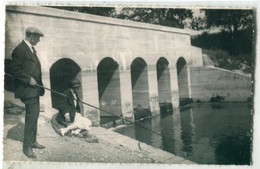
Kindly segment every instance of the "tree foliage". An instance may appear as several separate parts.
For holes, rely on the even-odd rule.
[[[190,23],[190,27],[189,27],[190,29],[200,31],[198,30],[203,30],[207,29],[206,21],[205,18],[204,18],[200,16],[197,16],[193,17]]]
[[[115,8],[113,7],[88,7],[84,6],[86,7],[78,6],[50,6],[54,8],[61,9],[71,11],[83,13],[85,13],[97,15],[110,17],[114,15],[115,11]]]
[[[192,10],[187,9],[175,8],[177,9],[169,8],[124,8],[119,11],[115,9],[117,8],[111,7],[95,7],[65,6],[56,6],[52,8],[56,8],[66,10],[83,13],[87,13],[97,15],[104,16],[113,17],[121,19],[130,20],[134,21],[161,25],[165,26],[181,28],[188,27],[187,25],[188,21],[192,19],[193,15],[193,14]]]
[[[191,10],[187,9],[175,8],[177,9],[169,8],[124,8],[118,13],[117,18],[135,21],[147,23],[156,24],[172,27],[183,28],[188,24],[185,22],[193,17],[193,13]]]
[[[207,27],[205,28],[219,27],[220,29],[229,31],[232,39],[237,35],[238,30],[242,30],[249,29],[253,27],[253,10],[241,10],[239,9],[233,10],[227,9],[229,10],[220,10],[222,9],[215,10],[217,9],[211,10],[208,9],[203,11],[205,11],[205,19]]]

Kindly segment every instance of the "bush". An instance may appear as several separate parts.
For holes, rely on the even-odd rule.
[[[214,63],[214,66],[217,67],[229,70],[234,70],[243,68],[241,63],[237,58],[237,57],[232,56],[225,51],[218,49],[213,49],[209,50],[203,49],[202,52],[208,56]]]
[[[253,29],[246,29],[248,30],[238,31],[235,37],[231,37],[229,32],[224,31],[217,33],[209,34],[206,32],[200,35],[192,36],[191,39],[191,45],[199,47],[203,49],[203,53],[207,54],[212,60],[215,63],[214,66],[230,70],[241,69],[246,69],[247,72],[251,72],[250,68],[253,66],[254,55],[253,54],[254,38]]]

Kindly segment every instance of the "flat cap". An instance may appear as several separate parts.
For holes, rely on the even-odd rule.
[[[71,87],[76,88],[81,86],[80,81],[77,79],[73,79],[72,81],[71,79],[70,85],[71,83]]]
[[[38,34],[40,36],[44,36],[44,35],[38,28],[34,27],[29,27],[27,28],[26,29],[26,34],[29,33],[34,34]]]

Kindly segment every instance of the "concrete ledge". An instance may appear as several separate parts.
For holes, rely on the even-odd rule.
[[[94,127],[90,132],[90,134],[93,134],[100,139],[102,139],[112,144],[116,144],[127,147],[129,149],[135,151],[142,151],[149,154],[150,157],[154,160],[155,160],[155,163],[172,164],[197,164],[194,162],[190,161],[178,156],[176,156],[172,154],[162,150],[158,149],[146,144],[130,138],[126,136],[117,133],[113,131],[109,130],[99,127]]]
[[[66,19],[81,21],[88,22],[113,25],[113,26],[130,27],[142,29],[152,30],[157,31],[174,33],[186,35],[190,35],[186,30],[175,28],[169,27],[150,24],[138,22],[130,21],[128,21],[121,19],[112,18],[99,16],[88,14],[79,13],[68,11],[57,9],[44,7],[32,6],[8,6],[7,5],[6,10],[10,12],[16,12],[28,14],[39,15],[45,17],[52,17]]]
[[[117,146],[121,146],[125,147],[130,150],[135,151],[141,151],[154,160],[155,163],[170,164],[196,164],[196,163],[185,159],[162,150],[156,148],[128,137],[107,129],[100,127],[91,127],[93,128],[89,131],[91,135],[95,135],[98,139],[101,139],[109,143]],[[37,124],[44,124],[45,126],[45,120],[50,121],[47,119],[51,119],[52,115],[58,112],[57,111],[57,110],[52,108],[46,107],[44,107],[44,112],[39,115],[44,118],[40,118]],[[14,99],[14,94],[8,91],[5,91],[5,97],[4,99],[9,101],[19,106],[24,107],[23,103],[18,99]]]
[[[225,72],[227,72],[233,74],[242,76],[250,78],[253,78],[251,77],[253,76],[244,74],[237,72],[236,72],[229,70],[216,67],[212,66],[206,66],[203,68],[206,68],[218,70]]]

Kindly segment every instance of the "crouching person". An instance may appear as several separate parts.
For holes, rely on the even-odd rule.
[[[78,79],[74,79],[72,80],[71,80],[69,88],[62,93],[65,95],[65,96],[60,99],[59,106],[58,105],[59,112],[56,118],[56,121],[61,125],[65,127],[70,123],[73,123],[74,121],[75,116],[76,112],[82,113],[81,112],[79,103],[78,92],[81,85],[79,80]],[[68,112],[70,119],[69,123],[66,121],[65,116]]]
[[[79,135],[80,132],[83,131],[88,131],[90,130],[90,126],[92,125],[91,121],[87,118],[82,116],[80,113],[76,113],[75,115],[74,122],[70,124],[66,127],[65,128],[61,128],[60,131],[61,135],[63,136],[70,131],[72,134]],[[65,115],[65,118],[70,118],[70,117],[67,112]]]
[[[81,113],[81,109],[79,104],[80,102],[78,95],[79,89],[81,86],[80,82],[78,79],[74,79],[70,82],[70,86],[69,89],[65,90],[63,93],[66,97],[61,98],[60,102],[59,103],[59,112],[56,118],[56,121],[65,128],[61,128],[60,131],[63,137],[68,131],[71,131],[73,135],[74,134],[78,135],[82,130],[88,131],[90,130],[90,126],[92,125],[91,121],[87,118],[82,116]]]

